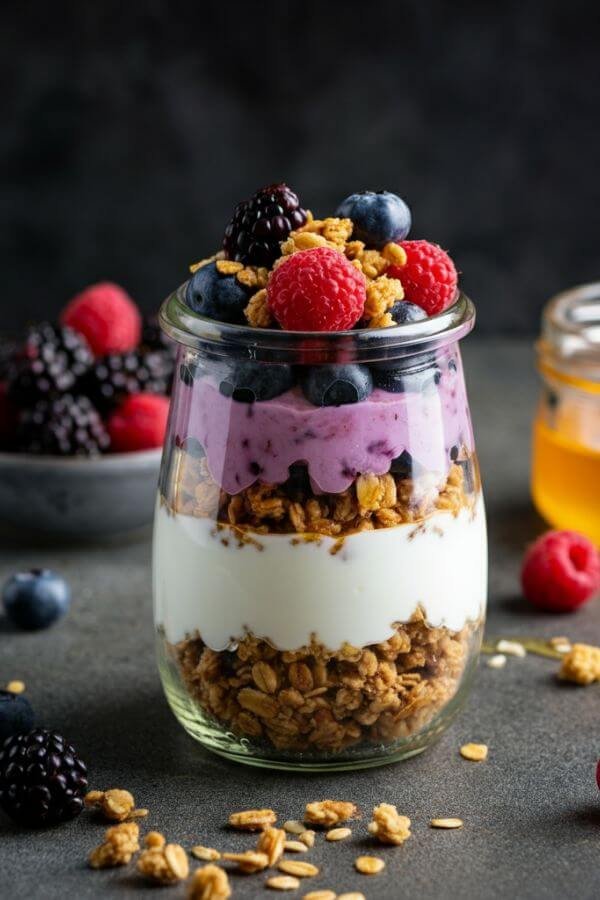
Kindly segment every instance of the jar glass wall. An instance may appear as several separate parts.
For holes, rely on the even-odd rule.
[[[541,337],[538,343],[538,365],[543,381],[543,385],[534,426],[532,473],[532,493],[538,511],[553,527],[579,530],[600,545],[600,283],[581,286],[565,292],[552,299],[544,310]]]
[[[154,544],[155,613],[160,668],[168,700],[182,725],[207,747],[244,762],[281,767],[334,768],[375,765],[419,752],[444,729],[462,702],[476,664],[485,612],[487,567],[485,517],[458,340],[473,327],[473,307],[463,295],[448,311],[427,320],[378,331],[309,335],[219,325],[185,311],[179,291],[163,307],[164,328],[181,343],[156,514]],[[333,391],[339,405],[316,405],[315,391]],[[353,383],[345,380],[352,365]]]

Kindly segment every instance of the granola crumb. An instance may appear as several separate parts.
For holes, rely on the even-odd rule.
[[[221,857],[220,852],[213,848],[206,847],[201,845],[193,846],[190,851],[193,856],[200,861],[211,862],[218,861]]]
[[[410,828],[411,822],[409,818],[398,813],[397,808],[393,805],[384,803],[374,807],[372,820],[368,827],[369,833],[373,836],[381,843],[385,844],[400,845],[410,837],[411,833]]]
[[[24,682],[20,680],[11,680],[6,687],[6,691],[15,694],[21,694],[26,690],[26,686]]]
[[[299,835],[299,840],[303,843],[309,848],[313,847],[315,843],[315,839],[316,835],[315,831],[309,829],[302,831]]]
[[[291,834],[300,835],[306,830],[304,824],[297,820],[288,820],[284,823],[283,827],[286,832]],[[304,702],[302,698],[302,703]]]
[[[488,746],[484,744],[470,743],[466,743],[460,747],[460,753],[463,758],[470,761],[484,761],[488,755]]]
[[[254,810],[248,810],[232,813],[229,817],[228,822],[230,826],[236,829],[246,831],[260,831],[274,824],[277,819],[276,813],[271,809],[256,809]]]
[[[516,641],[506,640],[499,640],[496,646],[496,650],[500,653],[521,658],[526,657],[526,649],[522,644]]]
[[[432,828],[443,829],[458,829],[463,827],[463,821],[458,818],[435,818],[431,820],[430,825]]]
[[[487,667],[494,669],[500,669],[505,667],[507,660],[506,655],[502,654],[496,654],[487,659]]]
[[[243,263],[231,260],[224,259],[216,261],[216,268],[219,273],[225,275],[232,275],[241,271],[244,267]]]
[[[287,852],[295,852],[297,853],[306,852],[308,848],[306,844],[299,840],[289,840],[284,842],[284,850]]]
[[[265,882],[265,886],[271,889],[283,891],[296,890],[300,885],[299,879],[288,875],[283,875],[279,876],[272,876]]]
[[[244,310],[244,313],[249,325],[253,327],[268,328],[272,325],[274,320],[268,305],[267,292],[263,287],[252,296]]]
[[[193,874],[188,887],[187,894],[187,900],[228,900],[232,893],[227,873],[220,867],[212,864],[197,869]]]
[[[286,843],[286,833],[284,830],[268,826],[261,834],[257,843],[256,849],[258,852],[266,854],[270,867],[276,864],[283,854]]]
[[[338,895],[337,900],[366,900],[365,896],[359,892],[348,892],[350,893],[345,893],[341,895]]]
[[[299,878],[314,877],[319,873],[319,868],[312,864],[304,861],[294,860],[286,860],[284,859],[278,863],[278,869],[286,874]]]
[[[158,848],[162,847],[166,844],[166,840],[163,834],[159,832],[155,831],[150,831],[145,835],[143,843],[146,848]]]
[[[135,853],[140,849],[139,842],[139,826],[135,823],[128,822],[112,826],[106,830],[104,842],[91,851],[88,860],[91,867],[95,869],[109,868],[128,864]]]
[[[142,818],[148,815],[148,809],[136,809],[133,795],[128,791],[120,789],[111,789],[107,791],[89,791],[84,798],[85,806],[89,808],[95,807],[99,809],[106,818],[111,821],[122,822],[132,818]]]
[[[304,894],[302,900],[336,900],[336,895],[334,891],[326,889],[312,891],[306,894]]]
[[[572,645],[570,639],[564,636],[558,636],[549,638],[548,645],[560,653],[568,653],[572,649]]]
[[[351,836],[352,832],[350,828],[346,827],[342,827],[338,828],[334,828],[327,832],[326,837],[325,835],[327,841],[335,842],[344,840]]]
[[[262,871],[269,866],[269,858],[266,853],[249,850],[242,853],[224,853],[220,856],[223,860],[236,863],[239,870],[247,874],[253,874],[257,872]]]
[[[315,825],[327,828],[347,821],[357,815],[358,809],[354,803],[345,801],[326,800],[307,803],[305,813],[305,821]]]
[[[369,875],[374,875],[380,873],[385,867],[385,861],[379,858],[371,856],[358,856],[355,861],[355,869],[362,874]]]
[[[560,679],[572,682],[581,685],[588,685],[600,680],[600,647],[578,643],[573,644],[569,652],[563,657],[558,675]]]
[[[137,861],[137,869],[140,874],[151,881],[160,884],[173,884],[187,878],[189,874],[189,860],[183,847],[177,844],[166,844],[162,846],[149,847],[142,851]]]

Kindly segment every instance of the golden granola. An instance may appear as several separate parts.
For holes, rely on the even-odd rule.
[[[286,843],[286,834],[285,830],[269,826],[264,829],[259,838],[257,843],[256,850],[261,853],[266,854],[268,861],[268,865],[272,866],[276,864],[283,854]]]
[[[374,808],[371,822],[368,827],[368,832],[382,844],[400,845],[406,841],[411,835],[410,827],[411,823],[409,818],[399,814],[396,807],[390,804],[382,803]]]
[[[221,858],[227,861],[236,863],[239,870],[247,874],[253,874],[257,872],[262,871],[269,866],[269,858],[266,853],[249,850],[242,853],[223,853]]]
[[[430,825],[432,828],[443,829],[447,829],[449,830],[462,828],[463,824],[464,824],[462,820],[458,818],[436,818],[431,820]]]
[[[299,860],[281,860],[278,865],[278,869],[288,875],[300,878],[315,877],[319,872],[319,868],[311,863]]]
[[[243,263],[235,261],[223,259],[216,262],[216,268],[219,273],[223,275],[232,275],[240,272],[244,267]]]
[[[371,856],[358,856],[355,861],[355,869],[362,874],[371,875],[379,874],[385,867],[385,861],[379,858]]]
[[[11,680],[6,687],[6,691],[15,694],[20,694],[24,692],[26,688],[25,683],[20,680]]]
[[[211,862],[219,860],[221,856],[220,852],[213,848],[206,847],[201,845],[193,846],[190,851],[195,858],[201,861]]]
[[[581,685],[588,685],[600,679],[600,647],[580,643],[572,644],[570,651],[563,657],[559,673],[559,678]]]
[[[460,747],[460,753],[462,757],[470,761],[478,761],[476,762],[484,761],[488,755],[488,748],[485,744],[467,743]]]
[[[177,844],[165,844],[161,846],[150,846],[142,851],[137,861],[137,869],[140,874],[149,880],[158,884],[173,884],[186,879],[189,874],[189,862],[187,854],[183,847]]]
[[[211,864],[205,866],[197,869],[193,874],[188,886],[187,893],[187,900],[228,900],[232,893],[227,874],[221,867]]]
[[[286,840],[284,843],[284,849],[286,852],[303,853],[307,851],[307,845],[303,842],[299,840]]]
[[[97,807],[108,820],[120,822],[133,818],[144,818],[148,813],[148,809],[136,809],[133,795],[128,791],[120,789],[111,789],[105,792],[99,791],[89,791],[83,799],[87,808]]]
[[[271,889],[284,891],[295,890],[300,886],[300,882],[298,878],[286,875],[281,875],[279,876],[272,876],[265,882],[265,886]]]
[[[352,832],[350,828],[346,827],[341,827],[337,828],[334,828],[328,831],[326,835],[326,841],[336,842],[344,840],[351,836]]]
[[[355,804],[348,801],[326,800],[307,803],[305,811],[305,821],[309,822],[314,825],[328,828],[345,822],[353,818],[358,814],[358,810]]]
[[[273,324],[274,320],[268,305],[267,292],[264,287],[251,296],[244,313],[249,325],[253,327],[268,328]]]
[[[382,315],[393,306],[395,302],[403,299],[404,295],[403,289],[401,283],[398,279],[392,279],[385,276],[380,276],[368,284],[366,292],[367,296],[364,312],[364,318],[369,319]]]
[[[235,829],[246,831],[261,831],[275,823],[277,819],[276,813],[271,809],[253,809],[231,813],[229,817],[228,824]]]
[[[90,852],[89,859],[89,865],[93,868],[98,869],[114,867],[128,864],[133,856],[139,849],[139,827],[136,823],[126,822],[108,828],[105,833],[104,842]]]

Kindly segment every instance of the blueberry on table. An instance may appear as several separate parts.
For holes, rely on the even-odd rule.
[[[363,241],[367,246],[379,248],[390,242],[404,241],[410,230],[411,224],[411,213],[406,203],[399,196],[387,191],[365,191],[351,194],[340,204],[335,213],[337,217],[351,219],[354,225],[352,238]]]
[[[374,364],[371,369],[374,385],[385,391],[395,393],[416,393],[430,390],[439,383],[441,376],[434,354],[427,353],[405,359],[401,362]]]
[[[187,284],[185,295],[187,304],[194,312],[215,320],[231,324],[245,324],[244,310],[248,302],[249,294],[248,290],[238,282],[235,276],[219,274],[214,261],[198,269]]]
[[[396,302],[389,311],[396,324],[405,324],[420,321],[426,319],[427,315],[423,309],[417,305],[404,300]]]
[[[268,400],[278,396],[290,389],[293,385],[293,374],[291,366],[280,364],[269,364],[253,362],[238,362],[230,367],[229,371],[222,377],[219,386],[220,393],[242,403]]]
[[[23,695],[1,690],[0,695],[0,746],[5,739],[14,735],[30,731],[34,724],[34,712],[28,700]]]
[[[347,364],[349,365],[329,365],[310,368],[302,377],[301,386],[306,399],[315,406],[336,406],[360,402],[368,397],[373,389],[373,379],[367,366]]]
[[[43,729],[36,729],[27,733],[13,735],[6,740],[0,750],[0,806],[9,817],[19,824],[32,827],[40,827],[70,820],[77,816],[84,808],[84,797],[88,788],[87,768],[72,745],[68,744],[60,734]]]
[[[71,601],[71,590],[63,578],[51,570],[33,569],[27,572],[21,572],[14,575],[5,583],[3,590],[3,602],[6,614],[10,620],[20,628],[26,630],[37,630],[46,628],[67,612]]]

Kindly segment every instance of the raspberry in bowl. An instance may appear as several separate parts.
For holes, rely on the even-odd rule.
[[[223,249],[192,267],[191,278],[166,300],[161,312],[162,327],[180,345],[155,518],[154,545],[154,600],[161,676],[171,708],[186,730],[210,749],[248,764],[287,768],[328,769],[373,766],[419,753],[444,730],[465,698],[477,660],[485,612],[487,569],[485,514],[458,342],[474,326],[474,305],[456,289],[456,271],[449,256],[432,244],[409,247],[410,212],[401,198],[387,192],[354,194],[341,204],[336,215],[316,220],[287,185],[270,185],[239,206],[225,232]],[[410,274],[408,297],[402,281],[404,266]]]
[[[154,319],[145,320],[134,302],[120,286],[106,282],[88,287],[67,304],[58,323],[46,322],[31,326],[21,338],[8,345],[0,357],[0,524],[25,534],[84,539],[111,536],[146,526],[151,522],[174,367],[174,349]]]

